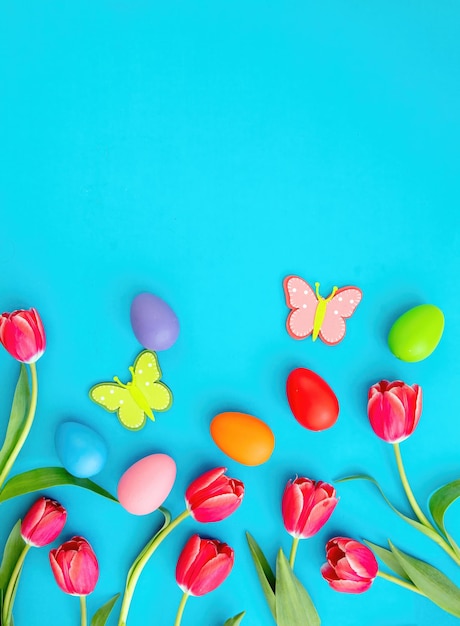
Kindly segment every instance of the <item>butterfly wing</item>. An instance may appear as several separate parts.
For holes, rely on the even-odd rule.
[[[307,282],[297,276],[292,275],[284,278],[283,285],[287,306],[292,309],[287,318],[286,325],[288,334],[295,339],[303,339],[309,336],[313,330],[315,315],[318,301],[313,290]]]
[[[91,399],[109,412],[116,412],[119,420],[126,428],[133,430],[137,430],[143,427],[146,420],[144,412],[137,404],[127,388],[111,383],[101,383],[92,387],[89,393]]]
[[[331,300],[327,303],[325,316],[319,334],[322,341],[329,345],[334,345],[340,342],[345,335],[346,330],[345,319],[351,317],[362,298],[362,291],[356,287],[344,287],[339,289]]]
[[[169,409],[172,404],[172,394],[169,388],[163,383],[159,381],[162,375],[157,356],[153,351],[145,350],[137,358],[134,367],[134,380],[136,386],[145,398],[150,408],[156,411],[165,411]]]

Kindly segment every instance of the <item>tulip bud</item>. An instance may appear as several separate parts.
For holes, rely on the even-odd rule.
[[[242,501],[244,493],[244,484],[239,480],[230,478],[225,475],[226,468],[221,467],[213,469],[205,473],[192,482],[186,491],[185,498],[187,508],[194,519],[200,522],[214,522],[223,520],[234,512],[240,505]]]
[[[326,557],[328,562],[321,567],[321,574],[327,581],[334,590],[346,593],[361,593],[368,590],[378,573],[378,565],[374,555],[371,550],[359,542],[349,538],[337,537],[327,542],[326,549]]]
[[[234,559],[234,552],[231,547],[214,539],[204,539],[197,535],[193,535],[188,541],[180,554],[176,568],[176,582],[185,593],[194,596],[202,596],[214,590],[225,580],[232,570]]]
[[[49,557],[52,570],[58,586],[66,593],[72,595],[85,596],[92,593],[96,585],[99,574],[99,566],[95,555],[89,543],[83,537],[75,536],[55,550],[50,551]]]
[[[46,344],[46,340],[44,328],[38,312],[32,307],[29,311],[25,310],[18,310],[11,313],[3,313],[0,317],[0,342],[11,355],[17,360],[24,363],[32,363],[38,360],[44,352]]]
[[[42,547],[54,541],[61,532],[65,524],[67,515],[66,510],[57,502],[45,497],[41,497],[34,503],[25,516],[22,522],[20,532],[23,539],[27,544],[36,547]]]
[[[420,419],[422,407],[422,389],[417,385],[410,386],[401,381],[390,382],[383,380],[370,388],[368,396],[368,415],[371,426],[376,434],[385,441],[391,443],[398,443],[409,437],[415,429]]]
[[[315,482],[307,478],[301,477],[287,483],[282,500],[282,514],[285,527],[288,533],[297,538],[310,538],[319,531],[329,519],[338,501],[335,488],[330,484],[320,481]]]

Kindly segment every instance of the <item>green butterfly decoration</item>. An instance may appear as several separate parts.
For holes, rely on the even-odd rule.
[[[96,403],[108,411],[117,413],[118,419],[125,428],[132,430],[139,430],[145,425],[147,416],[154,422],[155,418],[152,411],[166,411],[172,406],[172,394],[169,388],[163,383],[159,381],[162,376],[156,353],[152,351],[146,350],[139,354],[133,366],[129,368],[133,380],[125,384],[120,381],[118,377],[114,377],[114,383],[108,382],[95,385],[90,389],[89,396]]]

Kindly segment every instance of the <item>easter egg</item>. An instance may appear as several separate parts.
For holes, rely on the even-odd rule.
[[[151,513],[161,506],[169,494],[174,484],[176,475],[176,465],[173,459],[165,454],[158,453],[147,456],[141,459],[128,468],[119,480],[117,491],[119,502],[128,512],[137,515],[143,515]]]
[[[273,432],[265,422],[249,414],[238,412],[224,412],[215,416],[212,421],[210,427],[211,436],[218,447],[228,456],[239,463],[250,466],[260,465],[269,459],[274,449],[275,440]]]
[[[55,445],[58,456],[64,468],[72,475],[81,478],[85,478],[93,476],[101,471],[106,461],[107,455],[107,447],[103,438],[90,427],[77,422],[69,421],[59,425],[56,431],[55,440]]]
[[[135,335],[138,341],[146,348],[153,351],[161,351],[170,348],[177,340],[179,333],[179,322],[177,316],[168,304],[163,300],[157,296],[146,292],[138,295],[134,298],[131,307],[130,314],[131,324]]]
[[[436,348],[442,336],[444,328],[444,316],[441,310],[434,305],[428,304],[423,304],[410,309],[407,311],[396,320],[390,330],[388,337],[388,344],[391,351],[395,356],[401,360],[408,362],[415,362],[420,361],[428,357]]]
[[[337,420],[339,412],[339,404],[336,395],[328,384],[317,373],[305,368],[297,368],[290,373],[287,380],[286,391],[289,405],[294,416],[299,423],[306,428],[313,431],[319,431],[327,429],[334,425]]]

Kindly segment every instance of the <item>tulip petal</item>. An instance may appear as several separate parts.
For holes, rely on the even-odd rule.
[[[304,502],[304,498],[301,490],[298,484],[289,482],[285,489],[282,501],[282,514],[285,527],[288,533],[293,534],[297,533],[298,521],[302,512]]]
[[[226,553],[220,553],[203,565],[198,575],[192,585],[190,591],[191,595],[200,596],[210,592],[217,588],[227,577],[231,572],[233,565],[233,557]]]
[[[68,589],[69,589],[67,582],[64,577],[61,567],[61,565],[57,562],[56,558],[56,554],[57,550],[52,550],[49,554],[49,558],[52,571],[56,581],[58,585],[64,593],[69,593]]]
[[[330,586],[335,590],[344,593],[362,593],[368,590],[371,586],[373,581],[371,580],[352,581],[352,580],[332,580],[328,581]]]
[[[308,518],[308,520],[302,532],[302,537],[307,538],[311,537],[317,533],[322,528],[332,515],[338,500],[334,498],[330,498],[317,503],[312,509]]]
[[[189,486],[186,491],[186,499],[189,500],[189,495],[191,496],[196,493],[205,490],[221,476],[222,476],[227,469],[224,467],[219,467],[210,470],[206,472],[193,481]]]
[[[192,508],[190,512],[193,518],[198,521],[203,523],[220,521],[224,519],[234,512],[238,508],[241,503],[241,499],[239,498],[233,492],[231,493],[218,495],[208,498],[199,505]]]
[[[375,578],[378,571],[378,564],[371,550],[356,541],[356,545],[351,547],[351,549],[347,551],[347,558],[354,571],[361,576],[367,578]]]
[[[78,595],[88,595],[93,591],[98,580],[99,572],[98,564],[95,556],[92,550],[85,547],[82,547],[74,556],[69,565],[69,577],[73,584],[75,591]]]
[[[199,536],[195,534],[188,540],[179,557],[176,567],[176,580],[179,586],[184,590],[186,590],[188,573],[193,564],[196,560],[200,550],[201,540]]]

